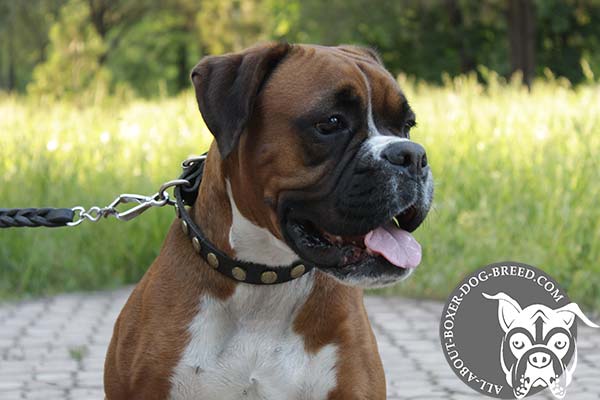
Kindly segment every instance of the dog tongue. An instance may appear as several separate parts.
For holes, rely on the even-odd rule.
[[[373,252],[381,255],[391,263],[399,267],[408,268],[415,268],[421,261],[422,254],[420,245],[409,232],[403,230],[396,227],[392,224],[377,228],[366,235],[364,240],[365,246]]]

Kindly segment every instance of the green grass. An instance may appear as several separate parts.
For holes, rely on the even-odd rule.
[[[594,83],[574,89],[562,81],[537,82],[530,93],[517,85],[493,82],[485,89],[471,77],[461,77],[441,88],[404,82],[405,87],[418,116],[418,126],[412,137],[426,146],[436,181],[435,205],[429,217],[416,234],[424,249],[424,262],[409,281],[382,292],[443,299],[465,274],[489,262],[514,260],[536,265],[551,274],[566,288],[572,299],[587,307],[600,308],[600,86]],[[0,97],[0,207],[105,205],[121,192],[152,193],[161,182],[178,176],[180,160],[205,150],[211,138],[200,118],[191,92],[178,97],[151,101],[106,99],[89,108],[75,103],[48,103],[28,98]],[[137,281],[158,252],[167,227],[175,216],[171,209],[149,210],[142,218],[126,223],[108,220],[71,229],[18,229],[0,231],[0,298],[47,294],[61,291],[112,287]]]

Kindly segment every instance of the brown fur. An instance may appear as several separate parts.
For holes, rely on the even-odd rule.
[[[167,399],[170,388],[169,377],[189,339],[187,329],[191,320],[199,311],[198,303],[201,295],[208,294],[219,299],[225,299],[232,295],[235,289],[235,283],[209,267],[201,257],[194,252],[189,240],[185,237],[177,220],[171,227],[159,255],[132,293],[116,322],[105,364],[105,390],[108,400],[152,400]],[[205,182],[215,182],[217,185],[203,184],[199,194],[198,203],[203,207],[194,207],[193,212],[196,221],[205,221],[202,225],[208,237],[221,249],[231,253],[226,230],[221,227],[231,225],[231,214],[220,168],[219,154],[212,151],[205,169]]]
[[[225,177],[230,180],[234,197],[242,214],[254,223],[268,229],[278,238],[282,238],[276,212],[278,195],[281,191],[299,189],[318,184],[326,176],[329,166],[305,167],[301,144],[285,121],[303,112],[318,91],[331,85],[351,84],[364,100],[369,95],[364,76],[369,78],[374,108],[394,107],[395,94],[388,90],[390,76],[381,66],[375,53],[349,47],[339,49],[294,46],[284,62],[273,73],[256,102],[256,112],[248,119],[246,132],[226,160],[222,162],[216,144],[211,147],[199,196],[191,214],[210,240],[223,251],[233,256],[228,237],[231,220],[231,209],[225,186]],[[236,284],[213,270],[194,252],[189,239],[184,236],[177,220],[171,228],[159,255],[133,292],[116,322],[105,365],[105,389],[108,400],[142,399],[149,400],[167,399],[170,388],[169,378],[189,340],[187,329],[192,319],[199,311],[199,298],[205,294],[224,300],[234,293]],[[329,400],[367,399],[378,400],[385,399],[385,379],[375,340],[363,303],[362,290],[342,285],[323,273],[317,272],[312,292],[293,324],[294,331],[303,336],[307,353],[316,353],[325,345],[333,343],[338,346],[337,387],[329,394]]]

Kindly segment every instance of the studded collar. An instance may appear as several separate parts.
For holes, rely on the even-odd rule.
[[[192,219],[186,207],[194,204],[198,194],[205,164],[205,156],[187,160],[183,165],[183,172],[179,179],[189,180],[190,185],[175,186],[175,191],[177,216],[180,220],[181,228],[185,235],[189,238],[194,249],[208,264],[212,268],[233,280],[246,283],[261,285],[268,285],[282,283],[301,277],[314,267],[305,261],[298,261],[290,265],[275,267],[233,259],[213,245],[204,235],[201,229]]]

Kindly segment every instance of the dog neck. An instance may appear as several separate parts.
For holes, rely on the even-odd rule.
[[[236,200],[230,179],[227,175],[227,169],[231,166],[221,161],[217,152],[210,152],[204,168],[204,176],[197,199],[190,213],[194,221],[203,232],[205,237],[217,248],[233,259],[274,267],[291,264],[298,261],[299,257],[293,252],[287,244],[278,238],[269,230],[258,225],[245,216],[240,209],[253,210],[261,206],[250,201],[251,196],[237,195],[240,200]],[[260,289],[266,286],[242,285],[247,289]],[[245,201],[242,207],[238,207],[239,201]],[[276,284],[275,286],[287,286],[284,284]]]
[[[218,155],[214,151],[210,151],[207,157],[204,169],[202,182],[200,186],[197,198],[190,212],[193,220],[200,228],[207,239],[217,248],[229,256],[233,258],[235,254],[229,242],[229,231],[223,227],[230,227],[232,223],[232,216],[229,198],[227,192],[222,163]]]
[[[229,236],[230,245],[233,249],[237,259],[255,263],[272,266],[289,265],[300,258],[291,250],[287,244],[277,238],[269,230],[255,224],[243,215],[237,206],[229,179],[226,182],[228,196],[231,208],[232,221]]]
[[[210,185],[202,184],[192,214],[194,221],[200,226],[207,238],[218,248],[229,256],[238,260],[271,266],[289,265],[300,259],[288,245],[268,230],[252,221],[241,212],[234,195],[230,179],[226,176],[223,163],[215,152],[211,152],[206,162],[203,182],[210,182]]]

